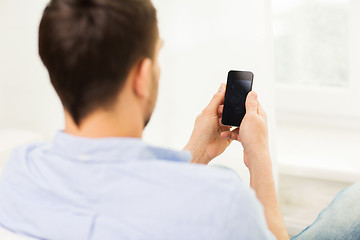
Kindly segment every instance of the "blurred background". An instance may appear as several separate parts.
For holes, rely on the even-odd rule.
[[[325,207],[340,189],[360,180],[360,105],[360,2],[355,0],[206,0],[153,0],[158,12],[160,33],[165,43],[160,55],[161,76],[158,103],[152,119],[145,132],[144,140],[153,144],[180,150],[189,139],[195,118],[206,105],[222,82],[226,82],[228,70],[251,70],[255,75],[253,89],[258,92],[260,100],[268,114],[271,149],[280,200],[287,225],[291,234],[295,234],[313,221],[321,209]],[[42,0],[0,0],[0,163],[4,164],[12,148],[21,143],[40,140],[50,141],[56,131],[63,129],[63,116],[61,104],[50,84],[47,73],[37,54],[37,30],[42,11],[48,1]],[[230,148],[211,163],[229,166],[237,172],[248,183],[248,173],[242,162],[242,145],[234,142]]]

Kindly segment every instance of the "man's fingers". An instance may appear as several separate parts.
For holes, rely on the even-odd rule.
[[[224,125],[222,123],[222,118],[220,118],[222,117],[218,118],[218,123],[221,129]]]
[[[264,118],[266,119],[267,117],[266,113],[263,108],[261,104],[258,102],[258,114]]]
[[[222,104],[223,104],[224,100],[226,84],[222,83],[216,94],[213,97],[208,105],[205,109],[206,110],[211,113],[217,114],[218,107]]]
[[[223,125],[222,123],[222,119],[221,116],[218,120],[219,127],[221,131],[222,132],[231,130],[230,129],[230,127],[228,126]]]
[[[218,108],[218,110],[217,114],[220,119],[222,117],[223,109],[224,105],[220,105]]]
[[[245,104],[246,109],[246,113],[251,114],[257,114],[258,112],[258,106],[257,95],[254,91],[250,91],[247,96]]]
[[[238,133],[234,133],[230,131],[225,131],[227,132],[222,132],[220,135],[222,138],[230,140],[237,140],[238,138]]]
[[[225,139],[234,140],[238,140],[239,142],[239,128],[237,128],[231,131],[226,131],[221,133],[220,136]]]
[[[222,114],[223,112],[224,105],[220,105],[218,108],[218,114]]]

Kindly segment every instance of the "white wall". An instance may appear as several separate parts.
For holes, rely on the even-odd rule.
[[[152,120],[145,134],[145,140],[152,143],[173,148],[182,148],[190,136],[196,115],[205,107],[221,83],[226,81],[227,72],[231,69],[253,71],[255,75],[254,86],[269,116],[271,137],[271,142],[274,143],[274,132],[272,131],[274,123],[272,56],[270,2],[265,0],[242,1],[236,0],[199,0],[195,1],[185,0],[156,0],[154,2],[158,10],[160,32],[165,44],[160,57],[162,72],[158,103]],[[50,135],[63,125],[61,107],[49,83],[47,74],[37,54],[37,29],[41,14],[46,2],[42,0],[32,1],[0,0],[0,113],[1,111],[0,128],[19,128]],[[216,162],[224,162],[243,174],[247,172],[242,166],[242,151],[240,143],[233,143],[231,148]]]
[[[0,120],[0,129],[9,128],[18,128],[38,132],[46,135],[54,131],[63,125],[63,117],[60,103],[50,84],[47,73],[38,56],[37,39],[37,31],[41,16],[43,10],[47,1],[43,0],[0,0],[0,111],[1,115]]]

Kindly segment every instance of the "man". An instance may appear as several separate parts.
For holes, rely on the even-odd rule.
[[[51,81],[63,104],[65,115],[65,130],[57,133],[52,143],[40,143],[23,146],[14,151],[4,171],[0,189],[0,225],[8,230],[40,239],[101,239],[270,239],[288,239],[276,195],[267,140],[266,116],[253,91],[249,94],[246,103],[247,113],[240,128],[233,131],[220,124],[225,88],[224,83],[196,120],[192,135],[184,151],[178,152],[151,146],[141,141],[142,132],[149,121],[155,105],[160,72],[157,60],[158,53],[161,47],[157,25],[156,12],[150,0],[52,0],[45,9],[39,28],[39,53],[44,64],[48,70]],[[240,140],[244,148],[244,161],[250,172],[252,189],[243,184],[232,170],[205,166],[214,158],[220,154],[228,147],[232,140]]]

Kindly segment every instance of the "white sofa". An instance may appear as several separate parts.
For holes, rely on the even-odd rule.
[[[0,175],[3,168],[11,153],[14,148],[22,144],[35,141],[41,141],[42,137],[40,135],[28,131],[12,129],[0,130]],[[0,240],[33,240],[34,238],[27,237],[20,234],[14,233],[0,226]]]
[[[0,239],[3,240],[36,240],[33,238],[29,237],[19,234],[17,234],[7,230],[7,229],[0,227]]]

